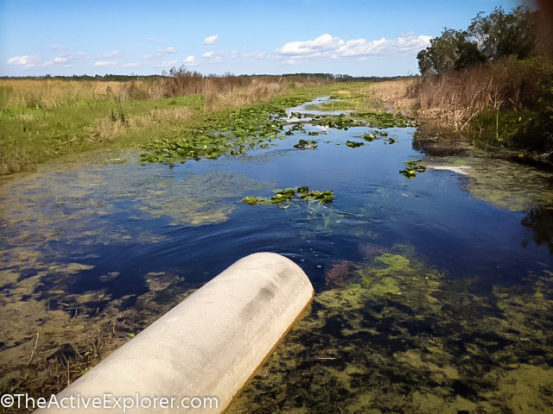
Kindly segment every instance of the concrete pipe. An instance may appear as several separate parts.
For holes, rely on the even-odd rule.
[[[56,396],[54,402],[47,398],[50,407],[36,411],[42,413],[83,413],[118,412],[177,413],[191,412],[216,413],[223,411],[310,303],[314,293],[312,285],[302,270],[289,259],[275,253],[256,253],[241,259],[191,295]]]

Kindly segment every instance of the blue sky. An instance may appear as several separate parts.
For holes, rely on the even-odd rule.
[[[498,5],[510,10],[518,4],[516,0],[417,1],[389,0],[374,1],[352,0],[206,1],[124,1],[84,0],[60,1],[0,0],[0,75],[17,76],[91,74],[158,74],[173,67],[181,66],[204,73],[269,74],[308,72],[338,73],[359,76],[405,75],[418,73],[416,53],[427,45],[430,38],[439,35],[444,27],[464,29],[479,11],[489,12]]]

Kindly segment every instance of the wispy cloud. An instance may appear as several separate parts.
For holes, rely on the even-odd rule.
[[[203,44],[207,45],[211,45],[216,43],[219,39],[219,35],[211,35],[213,36],[209,36],[205,38],[204,37]]]
[[[157,43],[165,43],[165,39],[161,38],[150,38],[148,39],[150,42]]]
[[[212,51],[209,51],[202,54],[202,58],[206,59],[207,60],[211,63],[215,63],[217,64],[222,62],[222,55],[218,53],[217,54]]]
[[[104,61],[100,60],[102,61],[96,61],[94,64],[95,67],[115,67],[117,64],[117,62],[113,61]]]
[[[176,48],[173,46],[168,47],[163,49],[156,49],[156,53],[165,54],[171,54],[176,53]]]
[[[184,63],[186,66],[195,66],[199,64],[199,63],[193,55],[191,55],[185,58]]]
[[[166,60],[158,62],[153,66],[160,68],[168,68],[176,66],[179,63],[178,60]]]
[[[40,58],[36,56],[25,55],[23,56],[15,56],[11,58],[8,59],[7,63],[11,65],[15,65],[22,66],[25,68],[30,68],[35,66],[40,62]]]
[[[113,50],[115,51],[111,51],[103,53],[102,56],[104,58],[110,58],[119,57],[123,56],[123,52],[119,50]]]
[[[71,53],[61,56],[54,57],[54,58],[43,63],[41,66],[46,67],[54,65],[61,65],[65,67],[70,67],[71,63],[86,56],[86,52],[78,52],[76,53]]]
[[[58,51],[67,50],[67,47],[64,46],[59,44],[55,44],[51,46],[50,49],[54,51]]]
[[[56,64],[66,64],[69,62],[70,58],[68,56],[64,56],[62,57],[56,57],[42,64],[44,65],[41,65],[46,67],[49,66]]]
[[[121,67],[123,68],[127,68],[138,67],[141,65],[137,62],[128,62],[130,63],[122,64]]]
[[[430,36],[422,35],[416,36],[413,34],[408,34],[392,39],[383,38],[375,40],[368,40],[363,38],[347,40],[327,34],[324,34],[316,38],[309,40],[288,42],[276,50],[276,53],[286,58],[285,63],[294,63],[299,59],[306,58],[329,57],[327,58],[350,57],[361,57],[375,55],[410,54],[414,53],[427,46],[431,38]]]

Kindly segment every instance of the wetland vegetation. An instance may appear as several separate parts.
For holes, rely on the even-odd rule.
[[[256,251],[275,251],[292,259],[304,269],[317,291],[312,307],[277,348],[229,408],[230,413],[317,412],[378,413],[542,413],[553,408],[553,177],[550,171],[520,161],[548,160],[549,136],[539,135],[548,128],[551,63],[544,54],[479,58],[467,35],[446,31],[420,56],[426,77],[375,82],[327,77],[208,77],[177,70],[164,77],[140,79],[0,79],[1,204],[0,223],[0,391],[42,396],[57,392],[239,258]],[[449,51],[443,44],[462,48],[467,59],[451,68],[434,65],[436,49]],[[479,16],[471,26],[476,32],[488,18],[500,22],[506,14],[498,11],[491,17]]]

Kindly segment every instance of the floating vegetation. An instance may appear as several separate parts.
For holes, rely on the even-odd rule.
[[[398,113],[374,112],[368,112],[362,113],[354,112],[349,114],[329,115],[325,115],[312,120],[312,124],[334,128],[347,130],[348,128],[355,127],[366,126],[376,128],[409,127],[413,127],[417,125],[415,120]],[[383,137],[388,136],[383,134],[379,133]]]
[[[357,148],[362,146],[365,144],[362,142],[358,142],[347,140],[345,144],[347,146],[351,148]]]
[[[289,136],[294,134],[294,132],[306,133],[305,132],[305,128],[304,124],[300,123],[296,123],[285,132],[285,135]]]
[[[338,129],[342,129],[346,130],[352,127],[366,126],[368,124],[366,122],[356,119],[348,115],[342,114],[338,115],[328,115],[322,116],[317,119],[313,119],[312,122],[313,125],[325,126],[326,127]]]
[[[379,255],[367,262],[337,262],[326,275],[337,279],[339,288],[328,290],[316,295],[311,312],[295,326],[229,408],[228,413],[306,412],[387,413],[484,413],[507,412],[518,414],[548,412],[553,404],[553,369],[550,363],[553,353],[547,335],[553,328],[550,316],[553,309],[553,280],[545,275],[530,275],[533,281],[528,288],[494,286],[490,293],[472,293],[470,280],[448,280],[446,275],[416,259],[413,250],[405,246],[394,246],[390,252]]]
[[[376,137],[374,133],[364,133],[363,138],[364,139],[367,141],[371,142],[376,139]]]
[[[404,162],[405,166],[405,169],[399,171],[400,173],[401,174],[410,179],[415,177],[418,171],[420,173],[426,171],[426,167],[423,163],[422,160],[418,160],[414,161],[412,160],[410,161],[406,161]]]
[[[298,143],[294,145],[294,148],[301,149],[315,149],[319,146],[318,145],[317,141],[313,140],[308,140],[300,139]]]
[[[321,132],[313,131],[308,132],[308,135],[311,136],[317,136],[321,134]]]
[[[162,163],[171,165],[178,162],[183,163],[189,160],[215,159],[223,155],[239,155],[277,138],[277,135],[283,131],[286,114],[284,108],[305,101],[301,98],[280,98],[269,104],[258,105],[214,114],[206,118],[200,128],[186,128],[181,130],[175,139],[168,139],[154,140],[143,146],[146,152],[141,155],[141,162],[146,163]]]
[[[399,113],[377,112],[367,112],[363,113],[353,113],[352,116],[359,120],[363,120],[368,126],[376,128],[408,127],[416,127],[417,123],[415,119],[403,115]]]
[[[374,141],[375,139],[388,137],[388,133],[383,131],[377,130],[372,132],[366,133],[363,134],[362,138],[367,141],[370,142]],[[398,139],[390,137],[384,142],[387,144],[391,144],[395,143]]]
[[[308,201],[312,200],[317,201],[322,204],[327,204],[332,202],[334,198],[334,194],[333,191],[309,191],[308,186],[300,186],[302,187],[280,189],[274,190],[274,194],[270,199],[254,196],[248,196],[243,198],[240,202],[250,205],[267,205],[272,204],[280,206],[284,203],[288,203],[298,199]]]

